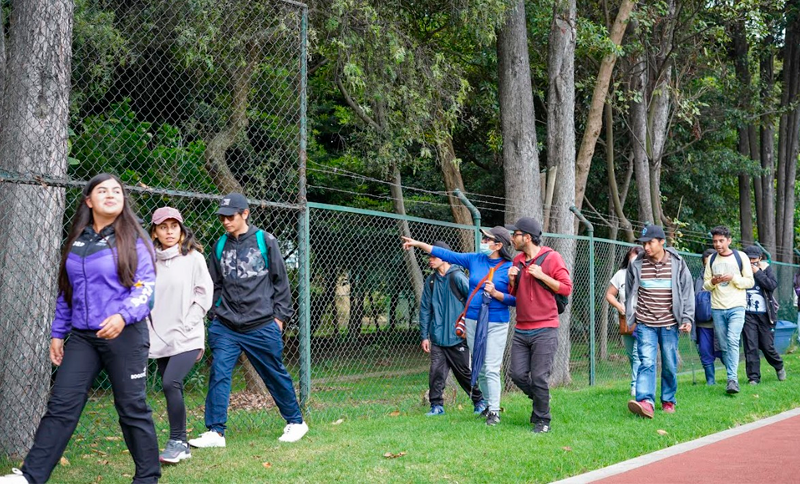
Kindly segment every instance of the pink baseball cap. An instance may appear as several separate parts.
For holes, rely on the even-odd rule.
[[[182,223],[183,223],[183,218],[178,210],[174,208],[170,207],[163,207],[156,210],[155,211],[152,216],[152,222],[154,225],[158,225],[169,219],[174,219]]]

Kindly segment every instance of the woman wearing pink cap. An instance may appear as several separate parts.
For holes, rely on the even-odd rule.
[[[202,251],[202,247],[196,240],[191,230],[186,227],[179,211],[171,207],[162,207],[153,212],[150,232],[156,249],[156,269],[155,302],[152,311],[152,321],[149,356],[157,360],[158,372],[162,379],[163,392],[166,398],[170,432],[169,440],[160,456],[161,462],[176,463],[191,457],[186,432],[186,410],[183,398],[183,381],[195,363],[202,357],[204,346],[204,317],[212,305],[213,285]]]

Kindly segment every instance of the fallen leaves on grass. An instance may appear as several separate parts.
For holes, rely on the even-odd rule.
[[[343,423],[344,421],[344,419],[338,419],[331,424],[334,425],[339,425]]]
[[[754,394],[753,397],[757,399],[759,398],[759,395],[758,394]]]
[[[388,414],[392,417],[396,417],[400,416],[401,412],[398,410],[396,410]]]
[[[657,432],[660,435],[665,436],[663,435],[668,435],[668,432],[662,429],[658,429]]]
[[[65,457],[62,456],[60,460],[60,465],[64,466],[68,466],[70,465],[70,461]]]
[[[118,441],[122,440],[122,438],[118,436],[109,436],[104,438],[106,439],[104,440],[111,441]]]
[[[569,452],[572,451],[571,447],[567,446],[563,446],[565,447],[562,447],[562,450]]]
[[[386,452],[383,456],[383,457],[391,459],[398,458],[403,456],[406,455],[406,452],[402,452],[395,454],[394,454],[390,452]]]
[[[273,466],[272,465],[270,462],[263,462],[262,465],[264,468],[269,469]]]

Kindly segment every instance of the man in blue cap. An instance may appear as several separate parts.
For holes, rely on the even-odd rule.
[[[651,225],[644,228],[638,240],[645,251],[630,263],[626,278],[626,313],[628,326],[636,325],[635,334],[640,362],[640,367],[637,375],[635,399],[628,402],[630,412],[645,418],[653,419],[656,385],[656,368],[657,352],[660,346],[662,359],[661,380],[661,407],[664,413],[674,413],[676,404],[678,344],[679,332],[690,332],[694,316],[695,303],[693,279],[686,263],[675,249],[665,246],[666,239],[662,226]]]
[[[291,292],[284,262],[277,239],[272,235],[248,223],[250,211],[247,200],[242,194],[232,193],[222,198],[217,214],[226,231],[216,244],[209,258],[209,269],[214,285],[214,306],[208,314],[212,321],[208,330],[208,342],[213,357],[205,408],[205,423],[208,431],[188,443],[194,447],[225,447],[225,433],[233,369],[243,351],[264,382],[287,424],[279,442],[294,442],[301,439],[308,431],[299,408],[291,377],[282,362],[283,343],[282,338],[283,327],[293,314]]]

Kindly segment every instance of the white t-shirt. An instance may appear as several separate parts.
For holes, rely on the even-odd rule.
[[[627,269],[619,269],[610,280],[610,284],[617,288],[618,292],[617,299],[624,307],[626,299],[626,279]]]

